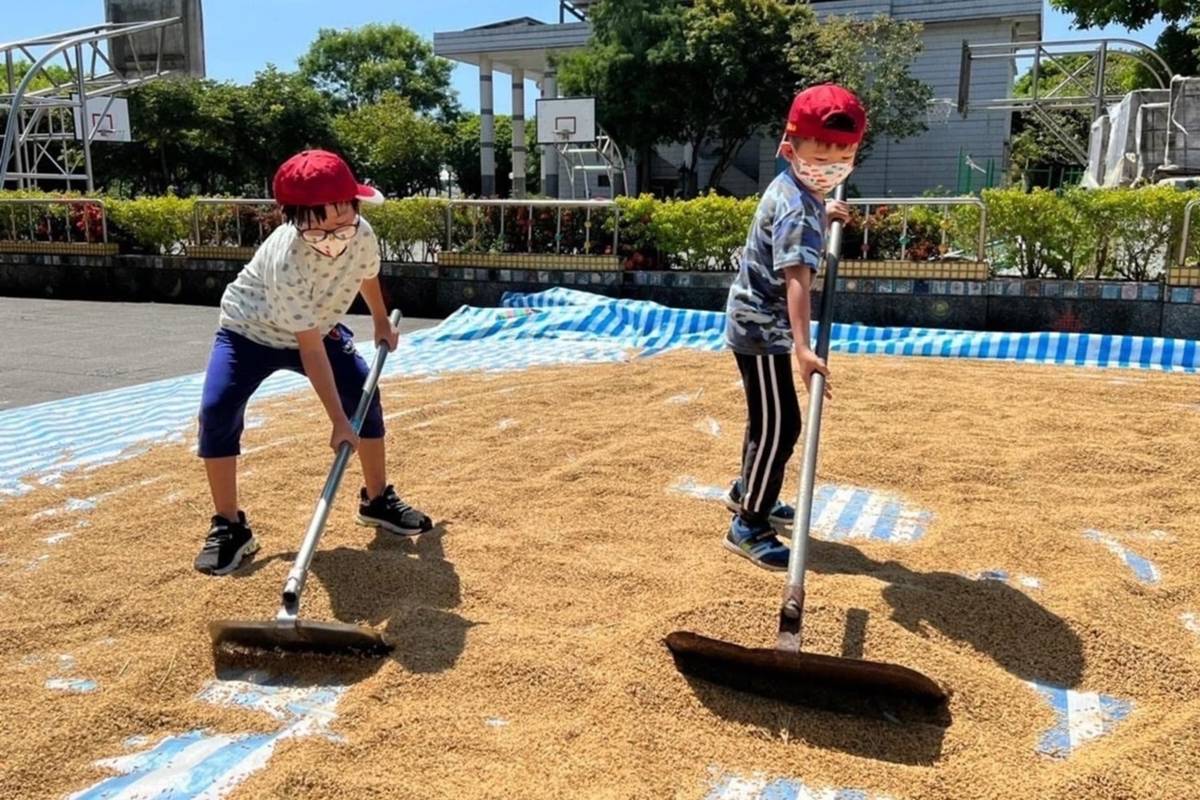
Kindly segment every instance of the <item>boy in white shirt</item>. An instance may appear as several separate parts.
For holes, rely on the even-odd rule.
[[[374,340],[396,348],[399,334],[390,324],[379,281],[380,249],[370,225],[358,215],[359,202],[381,202],[378,191],[358,183],[348,165],[334,153],[312,150],[297,154],[282,165],[274,178],[274,196],[286,219],[267,239],[223,294],[218,330],[206,374],[200,413],[198,454],[204,461],[216,512],[204,545],[195,562],[196,570],[210,575],[228,575],[259,548],[237,500],[237,464],[246,403],[262,381],[280,368],[307,375],[332,424],[331,448],[350,441],[359,455],[366,485],[360,492],[359,523],[409,537],[432,529],[431,519],[402,501],[387,481],[382,408],[377,390],[358,436],[349,422],[360,398],[369,368],[354,347],[351,331],[339,322],[360,293],[374,319]]]

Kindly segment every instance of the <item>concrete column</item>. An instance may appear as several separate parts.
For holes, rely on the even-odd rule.
[[[542,145],[541,171],[542,181],[542,194],[548,197],[557,199],[559,195],[559,160],[556,148],[552,145]],[[553,99],[558,97],[557,80],[556,72],[552,69],[548,69],[544,75],[541,84],[541,99]]]
[[[496,195],[495,132],[493,79],[493,64],[490,56],[482,56],[480,60],[481,165],[481,196],[492,197]]]
[[[512,81],[512,162],[513,183],[512,196],[516,198],[525,198],[527,189],[526,180],[525,98],[524,91],[525,74],[523,69],[513,68],[511,75]]]

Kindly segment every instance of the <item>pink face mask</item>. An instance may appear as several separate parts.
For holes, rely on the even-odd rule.
[[[329,258],[334,259],[338,258],[348,249],[349,241],[342,241],[331,237],[318,244],[310,244],[316,251]]]
[[[853,171],[855,165],[846,163],[818,164],[797,157],[792,161],[793,168],[799,180],[814,191],[825,194],[844,181]]]

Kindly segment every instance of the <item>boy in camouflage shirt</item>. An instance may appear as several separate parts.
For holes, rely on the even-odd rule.
[[[828,218],[848,219],[849,209],[845,203],[826,199],[825,195],[850,175],[866,128],[866,113],[856,96],[840,86],[820,85],[798,93],[791,107],[780,152],[791,166],[774,180],[762,197],[748,235],[739,271],[728,296],[726,341],[737,360],[746,394],[748,417],[741,472],[724,498],[734,515],[723,545],[767,570],[785,571],[789,550],[778,539],[772,523],[790,527],[794,519],[794,509],[778,500],[788,460],[800,435],[801,419],[790,360],[794,357],[806,390],[815,371],[828,376],[826,365],[814,352],[810,338],[812,276],[821,268]]]

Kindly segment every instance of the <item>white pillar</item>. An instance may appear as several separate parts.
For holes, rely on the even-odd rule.
[[[526,195],[526,147],[525,124],[525,100],[524,89],[525,73],[523,69],[513,68],[511,76],[512,82],[512,163],[513,182],[512,197],[523,199]]]
[[[554,145],[542,145],[541,171],[542,181],[542,193],[548,197],[557,199],[559,195],[559,163],[558,154]],[[554,99],[558,96],[556,71],[549,69],[544,73],[541,85],[541,99]]]
[[[493,77],[493,64],[490,56],[482,56],[480,60],[480,99],[481,131],[481,196],[491,197],[496,195],[495,176],[496,172],[495,155],[495,131]]]

